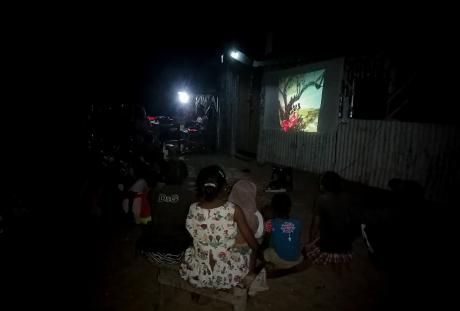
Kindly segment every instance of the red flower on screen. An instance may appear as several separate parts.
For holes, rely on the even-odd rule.
[[[295,112],[291,114],[288,119],[282,120],[282,129],[285,133],[286,132],[291,128],[294,127],[298,124],[299,120],[299,117],[297,113]]]

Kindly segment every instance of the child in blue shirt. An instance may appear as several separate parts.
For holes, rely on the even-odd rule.
[[[300,220],[290,217],[291,205],[292,205],[290,197],[285,193],[277,193],[272,197],[271,205],[274,214],[274,218],[266,222],[265,227],[266,239],[270,240],[270,246],[264,252],[264,259],[273,266],[274,269],[288,269],[294,267],[304,260],[301,254],[300,240],[301,224]]]

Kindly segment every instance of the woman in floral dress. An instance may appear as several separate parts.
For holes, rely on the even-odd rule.
[[[239,285],[246,275],[255,269],[250,265],[256,260],[250,260],[250,256],[254,256],[257,250],[258,245],[241,209],[226,200],[227,195],[225,191],[226,185],[226,179],[223,171],[220,167],[213,165],[202,169],[198,175],[196,182],[199,202],[193,203],[190,207],[185,226],[193,238],[193,245],[186,250],[183,262],[180,271],[181,277],[197,287],[204,287],[220,289],[227,289]],[[239,231],[242,234],[251,249],[246,254],[235,248],[235,239]]]

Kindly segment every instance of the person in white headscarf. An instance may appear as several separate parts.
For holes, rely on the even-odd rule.
[[[227,200],[240,207],[244,214],[247,222],[254,234],[254,236],[260,243],[263,236],[264,222],[261,214],[258,210],[256,204],[256,195],[257,189],[256,185],[252,182],[248,180],[238,180],[233,186],[230,194]],[[236,245],[245,244],[247,243],[240,234],[236,237]]]
[[[254,234],[255,237],[259,244],[262,242],[264,233],[264,221],[262,215],[258,210],[256,204],[256,198],[257,188],[255,184],[248,180],[238,180],[233,186],[229,196],[228,201],[240,207],[246,219],[248,225]],[[246,280],[249,290],[248,295],[253,296],[259,292],[265,291],[269,289],[266,280],[266,271],[264,268],[255,274],[249,275]],[[235,242],[235,247],[244,253],[249,251],[249,247],[241,232],[237,234]],[[254,253],[250,260],[256,260]]]

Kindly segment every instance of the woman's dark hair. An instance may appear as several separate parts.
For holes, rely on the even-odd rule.
[[[166,168],[165,177],[165,182],[170,185],[180,185],[184,179],[188,177],[188,171],[187,166],[185,162],[181,160],[170,160],[167,164]]]
[[[272,197],[271,204],[272,209],[273,207],[274,216],[278,218],[288,218],[290,214],[292,204],[289,195],[285,193],[277,193]]]
[[[226,179],[225,174],[222,168],[216,165],[212,165],[204,168],[200,171],[197,177],[196,182],[197,194],[198,198],[208,202],[213,201],[217,197],[220,192],[226,185]]]
[[[322,175],[320,179],[320,183],[324,188],[325,191],[329,192],[336,193],[340,192],[341,184],[341,179],[340,175],[336,173],[331,171],[327,171]]]

